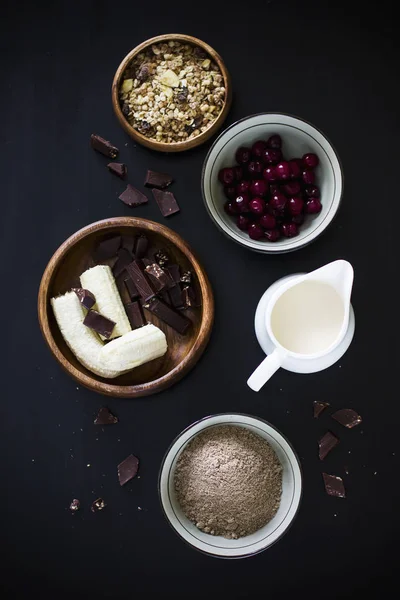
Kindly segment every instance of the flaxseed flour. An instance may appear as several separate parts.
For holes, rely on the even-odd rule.
[[[234,539],[253,533],[270,521],[279,509],[282,489],[282,467],[274,451],[267,441],[245,428],[232,425],[222,425],[209,428],[197,436],[186,446],[178,460],[175,472],[175,487],[177,498],[184,513],[201,530],[208,533]]]

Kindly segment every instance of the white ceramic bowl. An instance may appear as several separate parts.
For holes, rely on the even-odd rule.
[[[194,548],[207,554],[222,558],[245,558],[261,552],[271,546],[286,532],[297,513],[302,493],[302,478],[299,460],[288,441],[271,425],[261,419],[242,414],[219,414],[206,417],[196,422],[183,431],[174,441],[168,450],[161,465],[159,480],[159,491],[161,503],[166,517],[172,527],[181,538]],[[223,424],[229,424],[244,427],[266,439],[275,451],[283,467],[283,485],[281,503],[276,515],[269,523],[253,534],[234,540],[208,534],[201,531],[185,516],[176,498],[174,483],[174,475],[177,460],[185,447],[198,433],[210,427]]]
[[[210,149],[204,162],[202,174],[202,192],[206,207],[215,224],[228,236],[236,242],[255,251],[269,254],[274,253],[286,253],[300,248],[314,241],[328,226],[336,214],[340,204],[343,188],[343,177],[342,168],[336,151],[323,133],[304,120],[283,113],[262,113],[241,119],[221,133]],[[314,152],[319,156],[320,163],[316,170],[317,183],[321,190],[322,211],[318,215],[308,216],[300,229],[299,235],[293,238],[282,238],[276,242],[250,240],[248,235],[237,227],[233,217],[226,214],[223,207],[226,201],[221,184],[218,179],[218,170],[235,164],[235,152],[241,146],[250,146],[259,139],[266,139],[275,132],[283,138],[283,151],[286,158],[302,157],[306,152]]]

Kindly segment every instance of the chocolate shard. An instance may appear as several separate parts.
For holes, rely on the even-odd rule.
[[[200,305],[199,300],[198,302],[197,296],[193,287],[191,286],[185,286],[182,291],[183,302],[184,304],[184,308],[192,308],[199,307]]]
[[[113,236],[115,237],[108,238],[101,241],[96,248],[94,255],[95,262],[100,262],[116,256],[121,244],[121,236]]]
[[[131,235],[122,235],[121,238],[121,247],[127,250],[132,256],[133,257],[134,253],[135,237]]]
[[[91,511],[95,513],[96,512],[98,512],[102,510],[107,506],[103,499],[102,498],[98,498],[92,503],[91,507]]]
[[[102,425],[100,426],[115,424],[118,422],[118,418],[114,415],[111,412],[107,407],[101,407],[94,421],[95,426],[96,425]]]
[[[165,323],[181,334],[185,334],[191,325],[191,321],[184,316],[180,314],[157,297],[153,297],[144,307]]]
[[[337,476],[331,475],[322,472],[326,492],[328,495],[340,498],[346,498],[345,490],[342,478]]]
[[[180,281],[185,284],[191,284],[192,278],[192,274],[190,270],[183,272]]]
[[[70,511],[74,514],[75,513],[79,510],[80,506],[80,501],[77,499],[73,499],[69,507]]]
[[[118,251],[118,258],[112,269],[115,278],[122,274],[125,270],[127,265],[131,263],[133,259],[132,254],[128,250],[124,248],[120,248]]]
[[[179,206],[174,196],[171,192],[160,190],[156,188],[153,188],[152,191],[154,197],[157,203],[161,213],[164,217],[168,217],[180,211]]]
[[[133,300],[137,299],[140,295],[133,280],[129,277],[127,277],[124,281],[125,286],[128,292],[130,299]]]
[[[313,402],[314,414],[314,418],[318,418],[321,413],[328,407],[330,406],[330,403],[326,402],[319,401],[315,401]]]
[[[171,286],[171,282],[173,283],[170,276],[156,263],[152,263],[144,268],[154,289],[159,292]]]
[[[140,205],[148,203],[148,198],[141,192],[129,184],[128,183],[126,190],[118,198],[125,204],[130,207],[136,207]]]
[[[88,310],[89,310],[94,306],[95,302],[96,302],[95,297],[90,291],[82,288],[72,288],[72,290],[77,296],[81,304]]]
[[[180,268],[178,264],[169,264],[169,265],[165,267],[165,269],[170,275],[175,284],[179,284],[180,282],[181,275],[180,270]]]
[[[105,338],[109,339],[116,324],[116,323],[107,318],[96,311],[90,310],[85,317],[83,324],[88,327],[92,329]]]
[[[184,301],[183,297],[182,290],[179,285],[175,285],[175,286],[169,289],[168,291],[171,303],[174,308],[180,309],[184,308]]]
[[[124,179],[127,173],[127,165],[123,163],[108,163],[107,166],[110,171],[122,179]]]
[[[332,418],[339,422],[342,425],[350,429],[358,425],[362,422],[362,418],[357,412],[352,409],[342,409],[335,412],[332,416]]]
[[[135,329],[144,326],[146,322],[141,304],[138,300],[125,305],[125,309],[132,329]]]
[[[153,187],[163,189],[169,186],[173,182],[173,178],[169,174],[147,170],[146,178],[144,184],[147,187]]]
[[[131,454],[123,461],[118,465],[118,477],[120,485],[122,486],[135,477],[138,471],[139,465],[139,459]]]
[[[135,255],[137,259],[140,259],[146,256],[146,254],[148,247],[149,243],[148,239],[145,235],[141,235],[137,238],[135,246]]]
[[[111,144],[112,143],[99,136],[95,134],[91,134],[91,144],[92,148],[106,156],[113,159],[116,158],[119,152],[119,149]]]
[[[144,271],[145,267],[141,259],[137,259],[131,263],[125,268],[136,287],[140,295],[143,299],[146,302],[152,298],[155,294],[155,291],[151,285]]]
[[[166,251],[162,249],[155,254],[155,259],[161,267],[165,267],[169,262],[169,257]]]
[[[330,451],[339,443],[339,439],[332,433],[329,431],[318,441],[319,447],[319,459],[323,461]]]

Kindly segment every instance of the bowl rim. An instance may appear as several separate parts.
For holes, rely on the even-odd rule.
[[[171,528],[179,538],[185,542],[185,544],[203,554],[214,558],[230,560],[234,560],[251,557],[261,553],[270,548],[274,545],[289,531],[298,515],[303,496],[303,470],[298,455],[290,441],[271,423],[265,419],[247,413],[237,412],[223,412],[205,416],[195,421],[180,432],[173,440],[168,447],[161,462],[159,470],[157,485],[159,500],[164,517]],[[197,425],[204,423],[216,417],[245,417],[258,421],[274,430],[288,445],[292,451],[294,458],[299,470],[299,478],[300,493],[296,509],[287,526],[273,542],[268,545],[253,552],[231,556],[227,556],[206,551],[198,547],[182,536],[170,520],[166,512],[162,498],[161,489],[161,481],[163,474],[166,460],[173,447],[183,435]],[[202,427],[196,435],[206,428]],[[229,424],[228,420],[226,423],[217,423],[220,424]],[[245,428],[248,425],[243,422]]]
[[[342,162],[335,147],[325,133],[311,122],[299,116],[289,113],[273,111],[265,111],[249,115],[237,120],[226,128],[219,134],[210,147],[204,160],[201,173],[201,189],[203,201],[209,216],[218,229],[229,239],[241,246],[257,253],[273,255],[289,253],[306,247],[320,237],[330,226],[334,221],[340,208],[342,202],[344,190],[344,172]],[[293,241],[291,247],[280,250],[278,246],[268,245],[265,249],[252,247],[245,240],[241,241],[231,236],[229,232],[223,228],[221,224],[216,220],[209,207],[209,203],[206,197],[205,190],[205,171],[212,152],[219,140],[230,130],[241,123],[254,118],[265,116],[281,116],[291,118],[307,125],[317,131],[325,140],[332,150],[338,163],[341,185],[341,193],[334,213],[330,220],[317,235],[308,241],[302,243],[301,239],[291,238]],[[274,246],[277,249],[273,250]]]
[[[112,84],[111,91],[112,102],[115,113],[120,124],[123,128],[134,140],[143,145],[154,150],[164,152],[180,152],[193,148],[206,142],[222,125],[226,118],[232,103],[232,86],[230,74],[220,54],[210,45],[196,37],[185,34],[173,33],[169,34],[162,34],[148,39],[135,46],[121,61],[115,73]],[[205,50],[217,63],[223,77],[226,93],[223,108],[218,116],[209,128],[190,140],[186,140],[179,142],[161,142],[148,138],[132,127],[123,114],[119,104],[118,92],[120,80],[131,59],[141,51],[155,43],[177,40],[193,44],[199,46]]]
[[[143,218],[126,216],[114,217],[94,222],[80,229],[65,240],[54,253],[48,263],[43,273],[39,288],[37,306],[40,330],[51,352],[61,366],[76,382],[93,391],[109,396],[114,396],[124,398],[131,398],[153,394],[166,389],[181,379],[188,371],[192,369],[203,353],[210,339],[214,318],[214,298],[211,285],[205,271],[190,247],[180,235],[165,225]],[[112,229],[117,227],[135,227],[162,234],[184,254],[191,264],[197,276],[203,299],[203,311],[199,330],[192,346],[180,363],[167,373],[150,382],[134,385],[116,385],[105,381],[101,381],[94,375],[83,373],[70,362],[59,348],[52,334],[49,322],[49,285],[64,256],[79,242],[92,233]]]

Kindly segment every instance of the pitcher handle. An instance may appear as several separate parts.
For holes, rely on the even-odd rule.
[[[283,358],[280,352],[276,349],[271,353],[273,354],[268,355],[256,369],[248,379],[247,384],[252,390],[258,392],[261,388],[280,367],[281,367]]]

